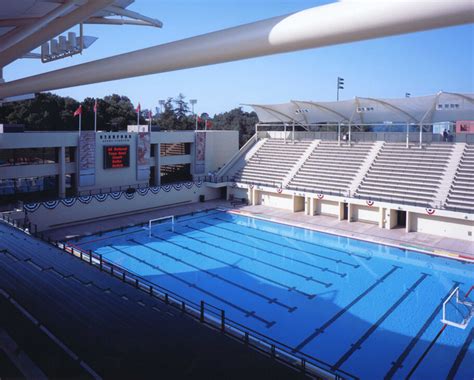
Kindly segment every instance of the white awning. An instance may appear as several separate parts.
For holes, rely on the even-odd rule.
[[[307,101],[294,100],[288,103],[268,105],[261,105],[249,104],[257,113],[260,123],[280,123],[309,125],[313,124],[330,123],[375,124],[387,122],[396,123],[433,124],[431,123],[464,120],[474,120],[474,94],[467,94],[444,92],[439,92],[438,94],[426,96],[395,99],[381,99],[362,97],[357,97],[351,100],[329,102]]]

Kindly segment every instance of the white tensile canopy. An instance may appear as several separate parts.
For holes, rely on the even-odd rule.
[[[474,120],[474,94],[466,94],[446,92],[440,92],[434,95],[394,99],[382,99],[359,97],[350,100],[327,102],[293,100],[288,103],[281,104],[265,105],[247,104],[254,109],[258,116],[260,123],[267,124],[295,124],[304,126],[331,123],[336,124],[340,123],[357,125],[366,124],[396,123],[425,125],[440,122],[450,122],[460,120]]]

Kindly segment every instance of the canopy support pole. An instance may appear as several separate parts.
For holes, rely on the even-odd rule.
[[[420,124],[419,142],[419,146],[420,150],[422,148],[422,144],[423,130],[423,124]]]
[[[286,139],[287,129],[287,125],[288,124],[284,123],[284,142],[286,145]]]
[[[292,127],[292,142],[294,145],[295,139],[295,123],[293,120]]]
[[[348,138],[348,142],[350,147],[352,141],[351,138],[351,128],[352,130],[351,125],[351,123],[349,123],[349,129],[348,134],[349,132]]]
[[[340,134],[341,124],[342,123],[338,122],[338,126],[337,130],[338,136],[338,146],[342,145],[341,144],[341,138]]]
[[[409,123],[406,123],[406,148],[409,148]]]
[[[256,142],[258,142],[258,136],[259,138],[258,133],[258,123],[256,123],[255,126],[255,132],[256,138]]]

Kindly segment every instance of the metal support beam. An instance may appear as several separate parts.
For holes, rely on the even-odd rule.
[[[95,0],[93,1],[89,1],[75,10],[60,18],[56,19],[37,32],[25,38],[14,45],[4,50],[0,56],[0,66],[4,66],[12,62],[18,58],[36,48],[46,41],[57,36],[66,30],[76,25],[81,23],[95,13],[101,10],[105,7],[111,4],[115,0]],[[29,92],[36,92],[41,90],[26,91]],[[0,96],[1,99],[8,96]]]
[[[66,3],[56,8],[52,11],[47,14],[43,17],[38,19],[37,21],[26,26],[15,29],[13,33],[9,34],[6,38],[0,38],[0,51],[4,51],[9,48],[23,40],[31,36],[35,33],[44,28],[54,20],[70,11],[76,7],[77,1],[75,0],[71,0]]]
[[[278,17],[148,48],[18,80],[0,85],[0,98],[32,92],[37,92],[171,71],[268,55],[400,34],[474,22],[474,13],[471,0],[458,0],[454,2],[441,2],[437,0],[409,1],[342,1],[308,9],[290,15]],[[30,43],[15,51],[0,59],[0,66],[28,52],[48,38],[42,35],[34,43]],[[96,9],[100,9],[109,2],[105,0],[96,0],[83,7],[95,5]],[[57,28],[54,34],[58,34],[69,27]],[[79,23],[90,17],[90,13],[84,17],[74,23]]]

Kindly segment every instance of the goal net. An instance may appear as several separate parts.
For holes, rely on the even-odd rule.
[[[148,225],[149,237],[151,237],[153,232],[158,226],[162,226],[171,224],[171,228],[172,232],[174,232],[175,222],[175,217],[176,216],[172,215],[170,216],[166,216],[158,218],[150,219]]]
[[[443,304],[443,313],[441,322],[447,325],[455,327],[462,329],[466,329],[470,322],[474,316],[474,303],[469,299],[469,295],[474,288],[474,286],[464,295],[460,294],[460,290],[459,287],[456,287]]]

